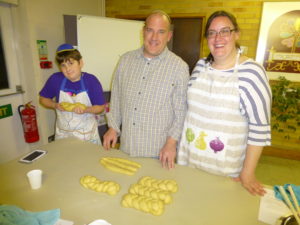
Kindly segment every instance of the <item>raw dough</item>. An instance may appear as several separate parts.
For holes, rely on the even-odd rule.
[[[93,176],[87,175],[82,177],[81,176],[80,182],[83,187],[93,190],[97,192],[104,192],[110,195],[115,195],[119,192],[120,188],[120,186],[119,184],[112,181],[101,181],[95,177]]]

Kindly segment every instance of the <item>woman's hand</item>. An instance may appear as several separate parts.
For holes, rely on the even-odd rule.
[[[262,196],[267,192],[264,189],[263,185],[257,180],[254,174],[247,174],[242,172],[239,177],[235,178],[232,179],[238,182],[241,182],[242,186],[250,193],[253,195],[257,195]]]
[[[254,195],[258,195],[262,196],[267,192],[263,189],[263,185],[258,181],[257,180],[255,176],[255,170],[262,152],[263,148],[262,146],[247,145],[246,154],[245,160],[244,161],[242,170],[238,178],[234,178],[235,181],[241,182],[242,186],[252,194]]]

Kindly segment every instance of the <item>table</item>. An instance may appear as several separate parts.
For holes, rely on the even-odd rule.
[[[48,152],[45,156],[30,164],[19,163],[17,159],[0,165],[0,175],[1,179],[0,192],[0,204],[16,205],[26,210],[38,212],[57,208],[61,208],[61,218],[72,221],[77,225],[87,224],[97,219],[103,219],[114,225],[152,225],[156,224],[167,225],[264,225],[258,220],[259,202],[260,198],[251,195],[238,183],[234,182],[229,178],[209,174],[200,170],[178,165],[172,170],[163,169],[158,159],[146,158],[129,158],[127,154],[115,149],[107,151],[100,146],[74,139],[62,139],[40,147]],[[155,216],[130,208],[123,208],[120,203],[123,195],[127,193],[130,185],[136,183],[143,176],[149,176],[159,179],[173,179],[177,181],[179,188],[178,192],[173,195],[173,202],[165,207],[165,212],[160,216]],[[136,174],[132,176],[116,173],[106,169],[99,163],[99,158],[108,156],[125,158],[136,161],[142,165]],[[118,195],[112,196],[86,189],[80,185],[79,180],[83,175],[92,175],[103,181],[108,180],[117,182],[122,186]],[[43,169],[43,183],[41,188],[37,190],[31,190],[26,174],[31,169]]]

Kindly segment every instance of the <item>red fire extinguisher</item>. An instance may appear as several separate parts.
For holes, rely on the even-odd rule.
[[[18,106],[18,110],[21,120],[23,128],[25,141],[28,143],[39,141],[39,136],[37,124],[35,107],[29,102],[30,103],[25,104],[25,106],[23,105]],[[22,110],[20,109],[25,108]]]

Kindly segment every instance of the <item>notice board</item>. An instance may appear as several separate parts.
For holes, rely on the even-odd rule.
[[[79,15],[75,16],[64,16],[65,24],[66,42],[75,45],[81,53],[83,58],[84,64],[83,70],[96,76],[102,84],[104,91],[110,91],[113,75],[121,55],[128,51],[129,51],[139,48],[143,44],[142,30],[144,23],[143,21],[129,20],[94,16]]]

